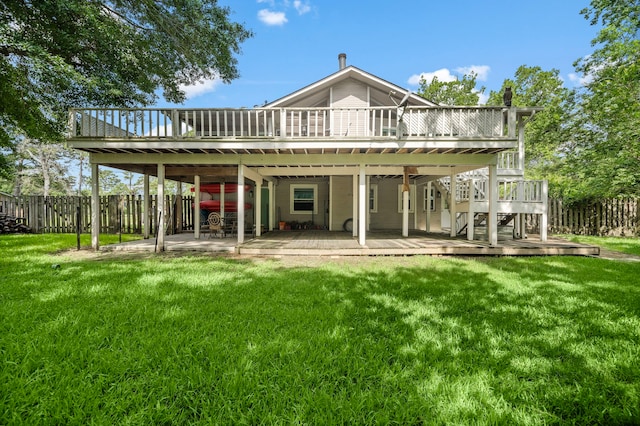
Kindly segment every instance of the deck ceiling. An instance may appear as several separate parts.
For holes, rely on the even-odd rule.
[[[261,141],[192,141],[181,143],[169,143],[165,141],[103,141],[76,140],[68,142],[70,146],[89,153],[92,163],[142,174],[157,175],[157,163],[165,164],[165,174],[168,179],[193,183],[196,174],[205,182],[236,181],[239,163],[256,171],[267,179],[302,178],[357,174],[359,165],[364,164],[368,176],[389,177],[403,176],[402,166],[414,166],[421,170],[413,176],[448,176],[453,170],[459,172],[486,167],[499,152],[515,147],[516,142],[509,140],[462,140],[412,141],[387,139],[383,141],[325,141],[321,142]]]

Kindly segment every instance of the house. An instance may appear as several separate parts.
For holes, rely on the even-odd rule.
[[[538,109],[532,108],[467,106],[461,107],[440,106],[357,67],[346,65],[346,55],[340,54],[337,72],[264,106],[251,109],[152,109],[80,108],[70,110],[68,146],[90,153],[94,207],[98,198],[98,166],[108,166],[145,174],[145,196],[148,200],[150,174],[158,177],[158,195],[163,199],[165,178],[217,190],[195,191],[195,205],[213,206],[237,225],[237,244],[244,243],[246,231],[255,229],[255,235],[282,227],[319,228],[350,233],[365,247],[368,231],[380,229],[397,230],[398,235],[407,236],[410,230],[439,231],[455,237],[463,233],[469,239],[477,238],[480,228],[492,246],[497,246],[500,226],[510,225],[516,238],[524,236],[524,214],[540,214],[541,240],[546,240],[547,182],[524,180],[524,127]],[[194,238],[200,238],[201,215],[195,215]],[[159,230],[158,245],[163,248],[165,233]],[[93,236],[93,247],[98,248],[97,230]],[[95,207],[93,221],[100,221]]]

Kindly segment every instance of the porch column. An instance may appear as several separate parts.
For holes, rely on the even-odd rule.
[[[244,243],[245,222],[244,195],[245,195],[244,190],[245,181],[244,174],[244,167],[240,164],[238,167],[237,194],[237,240],[238,244]],[[221,194],[224,192],[221,188]]]
[[[358,223],[359,227],[358,235],[359,237],[359,244],[363,247],[366,243],[366,230],[367,222],[366,218],[367,212],[367,199],[368,201],[367,192],[367,180],[366,173],[364,165],[360,165],[359,182],[359,192],[358,196],[359,206],[359,211],[358,216],[360,219]]]
[[[369,208],[371,185],[371,177],[367,175],[366,182],[366,203],[365,201],[366,207],[366,232],[370,231],[371,211],[370,206]]]
[[[469,198],[468,202],[467,223],[467,240],[471,241],[474,239],[474,235],[475,219],[474,214],[475,214],[474,210],[475,204],[474,206],[475,196],[475,180],[471,179],[469,183]]]
[[[149,174],[144,174],[143,183],[143,219],[144,235],[144,239],[149,239],[151,226],[152,220],[151,222],[150,189],[150,178]]]
[[[542,242],[547,241],[548,215],[548,181],[542,181],[542,192],[543,212],[540,219],[540,238]]]
[[[257,237],[261,236],[261,232],[262,226],[261,217],[262,211],[261,213],[262,205],[261,207],[262,189],[262,182],[263,181],[259,180],[255,182],[254,195],[254,199],[255,203],[254,207],[255,217],[255,236]]]
[[[525,160],[525,129],[524,131],[525,124],[522,118],[518,124],[518,167],[521,174],[524,174]]]
[[[426,224],[425,228],[426,232],[430,232],[431,224],[431,207],[432,197],[431,199],[432,184],[430,180],[427,184],[427,196],[426,217]]]
[[[157,235],[156,246],[160,251],[164,251],[165,233],[166,209],[165,202],[165,168],[164,164],[160,163],[157,166],[157,176],[158,186],[157,191],[158,203],[158,210]]]
[[[194,239],[200,239],[201,221],[200,207],[201,197],[200,189],[201,181],[200,175],[194,175],[194,187],[195,185],[194,194],[194,205],[193,209],[194,213]]]
[[[358,212],[358,183],[359,175],[355,173],[352,178],[352,228],[352,236],[357,238],[358,234],[359,223]]]
[[[99,165],[95,163],[91,163],[91,183],[92,193],[91,204],[92,202],[91,221],[92,225],[91,230],[92,248],[97,251],[99,250],[100,219],[100,209],[99,186]]]
[[[224,221],[225,215],[225,182],[221,182],[220,185],[220,192],[219,196],[220,202],[220,206],[219,210],[220,216]]]
[[[456,197],[457,187],[456,174],[454,171],[450,176],[450,198],[449,202],[450,220],[450,237],[456,237],[457,233],[457,210]]]
[[[403,179],[402,198],[402,237],[408,237],[409,215],[409,193],[410,189],[409,176],[410,171],[408,167],[404,167]],[[413,203],[415,204],[415,199]],[[415,205],[414,209],[415,212]]]
[[[269,228],[272,232],[276,227],[276,219],[275,215],[276,211],[275,200],[275,186],[273,181],[268,181],[269,197]]]
[[[497,171],[496,164],[489,165],[489,189],[488,187],[489,195],[488,239],[490,246],[498,246],[498,240],[497,218],[498,198]]]
[[[182,218],[183,214],[182,197],[182,181],[177,181],[176,202],[175,214],[176,224],[176,230],[178,233],[182,231]]]

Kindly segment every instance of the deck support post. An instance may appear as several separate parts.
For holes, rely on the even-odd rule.
[[[99,185],[99,165],[96,163],[91,163],[91,182],[92,194],[91,201],[92,205],[91,218],[91,234],[92,248],[97,251],[99,250],[100,218],[100,208]]]
[[[244,172],[244,168],[242,164],[238,164],[237,195],[237,240],[238,244],[244,244],[245,220],[245,210],[244,206],[245,202],[244,198],[245,194],[244,188],[245,182]],[[224,193],[221,189],[221,194]],[[221,202],[222,206],[224,204]]]
[[[150,213],[151,215],[150,190],[150,178],[149,174],[144,174],[143,181],[143,221],[144,235],[144,239],[149,239],[151,231],[151,222],[152,224]]]
[[[409,174],[412,168],[405,166],[403,170],[402,202],[402,237],[409,237],[409,209],[410,211],[409,203],[410,185],[409,178]],[[415,199],[414,202],[415,205]]]
[[[165,165],[162,163],[158,163],[157,168],[157,179],[158,183],[157,194],[158,199],[157,203],[158,209],[157,234],[156,246],[158,251],[164,251],[165,233],[166,210],[165,201]]]
[[[358,221],[359,230],[358,234],[359,238],[359,242],[360,246],[365,246],[366,242],[367,210],[367,180],[365,166],[364,164],[361,164],[359,170],[359,188],[358,201],[359,209],[358,216],[360,220]]]
[[[540,218],[540,238],[542,242],[547,241],[548,235],[547,236],[548,230],[548,181],[544,180],[542,184],[542,193],[543,207],[543,211]]]
[[[432,183],[433,182],[429,181],[426,186],[427,195],[426,216],[426,223],[425,228],[426,232],[430,232],[431,230],[431,209],[432,197],[431,193],[432,189]]]
[[[219,210],[220,216],[224,221],[225,215],[225,192],[226,194],[225,187],[225,183],[223,180],[220,184],[220,195],[219,193],[220,201],[220,206]]]
[[[457,186],[456,173],[452,172],[450,176],[450,197],[449,201],[450,221],[450,237],[456,237],[457,233],[457,209],[456,198]]]
[[[275,229],[275,214],[276,210],[275,205],[275,189],[273,181],[269,180],[268,182],[269,204],[268,202],[269,208],[269,230],[272,231]]]
[[[201,199],[200,184],[200,175],[194,175],[194,183],[195,187],[194,194],[194,237],[196,240],[200,239],[201,221],[200,203]]]
[[[469,182],[469,187],[467,221],[467,241],[473,241],[474,237],[475,228],[475,216],[474,218],[475,213],[474,209],[475,205],[474,206],[475,196],[475,180],[471,179]]]
[[[365,194],[366,202],[365,200],[366,208],[366,232],[370,231],[371,215],[371,210],[369,207],[369,200],[371,188],[371,177],[367,175],[366,182],[366,189]]]
[[[182,194],[183,190],[182,181],[177,181],[176,201],[175,216],[176,230],[179,234],[182,230],[182,218],[183,214],[182,209],[183,211]]]
[[[262,180],[255,180],[254,197],[255,227],[255,237],[261,237],[262,223]]]
[[[358,226],[359,222],[358,213],[358,183],[359,175],[355,173],[352,178],[352,195],[353,193],[352,202],[352,210],[353,214],[352,223],[352,236],[357,238],[358,234]]]
[[[497,213],[498,201],[497,171],[497,165],[492,163],[489,167],[489,189],[488,187],[489,195],[488,224],[488,239],[490,246],[494,247],[498,245]]]

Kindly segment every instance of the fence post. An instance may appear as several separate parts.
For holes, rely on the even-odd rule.
[[[76,209],[76,226],[77,246],[77,250],[80,250],[81,246],[81,232],[82,228],[81,221],[81,207],[78,205]]]

